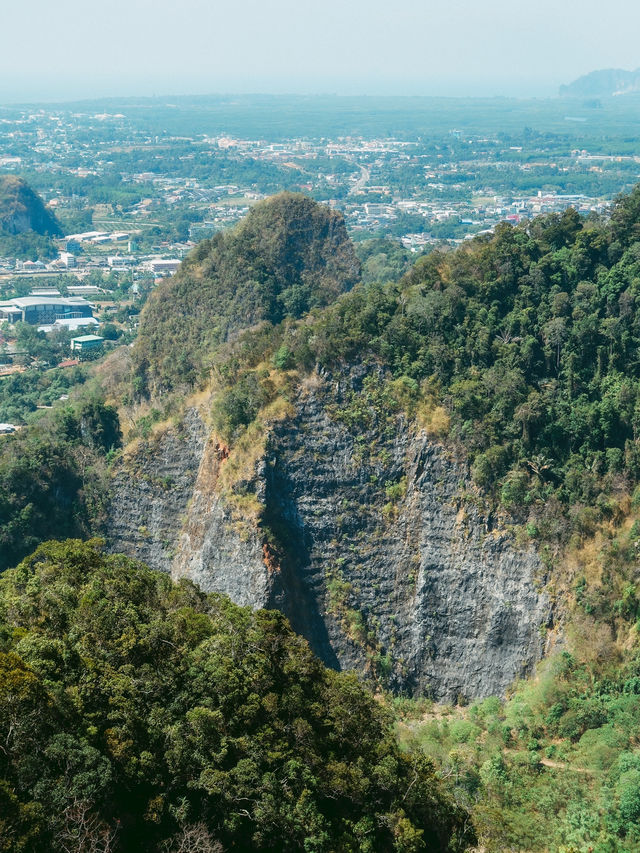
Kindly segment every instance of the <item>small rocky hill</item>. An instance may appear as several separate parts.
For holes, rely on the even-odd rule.
[[[9,235],[16,235],[31,231],[39,235],[62,236],[62,230],[54,215],[47,209],[40,198],[23,179],[12,175],[0,176],[0,234]]]

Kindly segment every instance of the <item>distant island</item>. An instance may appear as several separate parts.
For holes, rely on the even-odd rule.
[[[560,96],[575,96],[582,97],[622,95],[640,91],[640,69],[629,71],[621,69],[606,69],[591,72],[581,77],[569,84],[560,86],[559,92]]]

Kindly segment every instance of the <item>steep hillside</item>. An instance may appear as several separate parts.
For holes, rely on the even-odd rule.
[[[640,472],[637,417],[640,406],[640,322],[636,306],[640,276],[638,232],[640,189],[619,202],[609,224],[584,222],[572,211],[515,227],[505,225],[455,252],[435,253],[419,261],[399,285],[359,287],[302,320],[249,331],[212,353],[211,402],[147,444],[125,457],[116,469],[108,530],[112,549],[143,555],[154,566],[231,594],[237,602],[281,607],[327,663],[364,670],[391,687],[447,697],[498,694],[539,659],[552,618],[546,583],[563,604],[555,618],[562,621],[571,592],[561,556],[605,526],[623,521]],[[608,581],[612,602],[629,582],[624,573]]]
[[[232,231],[220,233],[199,245],[184,262],[177,275],[162,284],[147,303],[141,317],[140,332],[134,355],[139,389],[157,392],[195,382],[205,376],[214,348],[244,329],[265,321],[276,324],[286,317],[299,318],[311,308],[326,305],[355,284],[359,276],[359,264],[341,215],[300,195],[282,193],[255,206],[244,221]]]

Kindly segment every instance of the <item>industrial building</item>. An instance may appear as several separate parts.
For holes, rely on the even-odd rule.
[[[34,325],[54,324],[56,320],[73,319],[93,316],[92,306],[82,297],[67,297],[27,296],[16,298],[6,302],[0,302],[0,322],[5,321],[13,323],[22,321]]]

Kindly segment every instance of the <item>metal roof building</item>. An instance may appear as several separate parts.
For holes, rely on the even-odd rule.
[[[4,302],[0,302],[0,321],[7,320],[12,323],[21,321],[36,325],[52,324],[59,319],[69,319],[93,316],[92,306],[83,297],[66,297],[28,296],[20,297]]]

